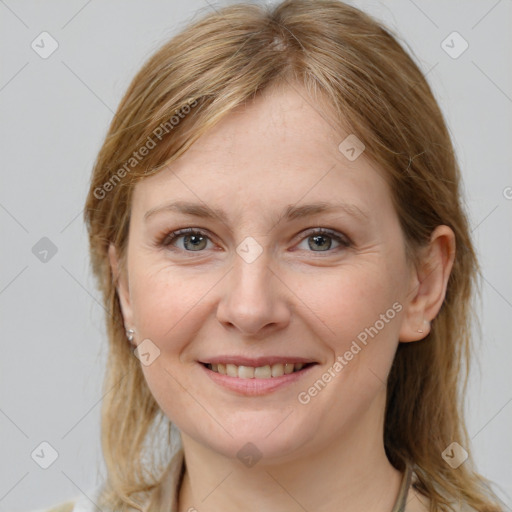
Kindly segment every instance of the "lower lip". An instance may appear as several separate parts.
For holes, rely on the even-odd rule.
[[[285,386],[296,382],[309,373],[316,364],[313,364],[298,371],[278,377],[274,377],[263,379],[250,378],[246,379],[237,377],[233,377],[215,372],[209,369],[201,363],[199,363],[208,376],[216,383],[226,388],[246,396],[260,396],[277,390]]]

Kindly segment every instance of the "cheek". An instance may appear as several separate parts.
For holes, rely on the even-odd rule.
[[[194,275],[181,269],[161,266],[157,268],[141,265],[130,282],[131,297],[135,321],[139,328],[140,334],[151,339],[164,340],[182,328],[182,324],[187,322],[189,316],[196,316],[201,310],[201,300],[214,288],[219,279],[207,272]]]
[[[316,278],[310,288],[310,292],[304,294],[313,310],[318,311],[319,315],[331,331],[356,334],[367,326],[372,324],[399,299],[396,283],[392,282],[390,275],[383,272],[381,268],[361,265],[342,269],[337,274],[332,274]]]
[[[400,327],[402,306],[399,291],[401,285],[392,272],[388,271],[382,261],[349,266],[315,280],[309,287],[309,294],[304,287],[302,294],[307,304],[318,316],[316,323],[319,330],[315,330],[331,353],[334,362],[340,356],[344,357],[346,369],[343,373],[363,381],[368,377],[368,368],[383,378],[387,375],[397,346]]]

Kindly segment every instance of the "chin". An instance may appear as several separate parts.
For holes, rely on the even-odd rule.
[[[273,464],[287,463],[305,455],[304,454],[304,445],[314,437],[314,432],[309,432],[304,427],[290,430],[291,422],[296,420],[290,412],[273,415],[265,411],[260,411],[259,419],[256,413],[248,414],[244,422],[242,414],[238,421],[232,421],[229,426],[225,427],[232,435],[227,434],[219,425],[213,432],[209,427],[207,431],[196,431],[194,437],[195,441],[228,458],[239,459],[242,464],[248,467],[257,464]]]

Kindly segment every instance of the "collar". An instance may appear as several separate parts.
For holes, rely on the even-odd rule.
[[[183,479],[185,471],[184,451],[181,444],[179,449],[175,452],[157,487],[156,491],[151,498],[149,503],[144,508],[145,511],[158,512],[178,512],[178,504],[179,492]],[[413,464],[406,462],[406,466],[396,501],[391,512],[406,512],[406,507],[407,499],[413,476]]]
[[[413,473],[413,465],[409,463],[406,463],[406,466],[397,498],[396,502],[391,512],[405,512],[408,494],[411,485]]]

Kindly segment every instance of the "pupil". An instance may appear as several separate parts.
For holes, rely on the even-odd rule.
[[[326,248],[326,249],[330,248],[330,243],[328,243],[322,244],[322,240],[324,242],[330,237],[326,237],[322,235],[316,235],[312,237],[314,241],[315,244],[319,244],[320,245],[315,245],[313,246],[309,243],[311,249],[315,250],[315,248]],[[321,246],[324,245],[324,247]]]
[[[194,247],[197,248],[200,246],[201,242],[202,242],[204,241],[204,237],[200,235],[199,236],[195,235],[190,235],[185,237],[185,241],[184,242],[186,247],[188,242],[191,242]]]

